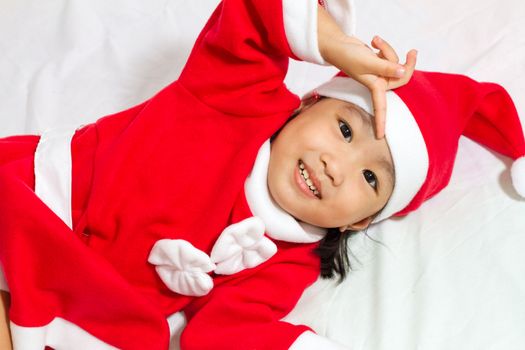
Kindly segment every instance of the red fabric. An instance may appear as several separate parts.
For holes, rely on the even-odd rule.
[[[226,226],[252,215],[244,199],[243,186],[259,148],[286,120],[299,105],[299,99],[287,90],[283,82],[290,52],[283,29],[281,1],[225,0],[215,11],[201,34],[179,79],[145,102],[128,110],[104,118],[79,130],[73,138],[73,234],[34,194],[31,188],[3,164],[0,179],[2,202],[0,209],[0,256],[12,295],[11,318],[21,326],[44,325],[57,315],[75,323],[107,343],[125,349],[161,349],[167,347],[168,333],[164,317],[187,307],[192,318],[183,337],[186,349],[209,347],[231,349],[242,344],[255,348],[286,349],[305,328],[279,321],[295,304],[305,287],[315,280],[319,272],[319,261],[312,253],[313,245],[278,244],[279,251],[272,259],[258,267],[230,276],[214,278],[216,288],[209,297],[198,299],[175,294],[166,288],[147,259],[152,246],[159,238],[185,239],[208,254],[218,236]],[[6,147],[7,152],[16,152],[15,148]]]
[[[34,189],[34,155],[40,136],[27,135],[25,136],[13,136],[0,139],[0,167],[6,172],[8,172],[16,176],[28,186]]]
[[[128,349],[166,349],[168,345],[167,326],[164,316],[117,274],[110,265],[72,236],[71,230],[38,199],[30,187],[20,179],[2,171],[0,175],[0,192],[2,196],[0,203],[0,258],[11,293],[11,304],[9,315],[11,321],[20,326],[35,327],[46,325],[56,317],[61,317],[76,324],[93,335],[111,344]],[[129,340],[129,334],[140,335]]]

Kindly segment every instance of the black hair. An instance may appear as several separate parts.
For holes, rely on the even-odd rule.
[[[327,279],[333,278],[339,275],[339,282],[342,282],[346,277],[351,268],[351,264],[349,258],[349,253],[348,242],[349,238],[359,233],[359,231],[348,230],[344,232],[340,232],[338,228],[330,228],[320,242],[318,246],[314,251],[320,258],[321,277]]]

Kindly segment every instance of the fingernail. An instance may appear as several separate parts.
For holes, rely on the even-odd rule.
[[[404,76],[406,70],[403,68],[398,68],[396,71],[396,76],[400,78]]]
[[[381,42],[382,39],[378,36],[376,36],[378,35],[374,36],[374,40],[380,42]]]

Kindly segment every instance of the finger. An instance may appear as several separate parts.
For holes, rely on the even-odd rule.
[[[375,130],[377,140],[378,139],[383,139],[385,132],[386,108],[386,90],[379,88],[375,88],[371,90],[372,100],[374,108]]]
[[[385,58],[390,62],[399,63],[399,58],[397,54],[390,44],[379,36],[375,36],[372,41],[371,43],[374,48],[380,51],[380,52],[383,56]]]
[[[364,67],[363,67],[367,74],[370,74],[383,77],[390,78],[400,78],[404,76],[406,72],[406,68],[402,65],[374,56],[373,58],[364,63]]]
[[[407,54],[406,58],[406,62],[404,65],[405,69],[405,73],[403,77],[398,79],[390,79],[388,82],[388,89],[393,89],[406,84],[411,78],[415,69],[417,61],[417,50],[410,50]]]
[[[410,50],[407,54],[407,59],[405,64],[406,70],[407,68],[407,73],[410,73],[411,76],[413,72],[414,72],[417,61],[417,50],[413,49],[414,50]]]

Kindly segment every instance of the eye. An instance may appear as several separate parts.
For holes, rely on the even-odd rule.
[[[365,179],[370,185],[370,186],[374,188],[374,190],[377,190],[378,183],[376,175],[371,171],[367,169],[366,169],[364,170],[363,171],[363,175]]]
[[[351,129],[350,127],[345,121],[339,120],[339,127],[342,134],[346,142],[351,142],[353,134]]]

